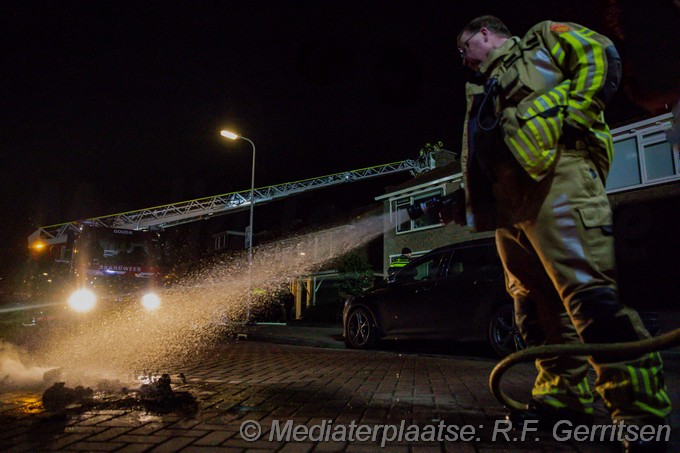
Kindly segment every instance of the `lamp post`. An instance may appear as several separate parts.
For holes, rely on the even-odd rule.
[[[248,142],[252,147],[252,159],[251,178],[250,199],[249,220],[249,224],[247,236],[248,246],[248,271],[249,287],[248,302],[246,310],[246,322],[250,321],[250,302],[252,295],[252,268],[253,230],[254,208],[254,192],[256,147],[253,141],[245,137],[230,131],[223,130],[219,133],[223,136],[232,140],[242,139]]]

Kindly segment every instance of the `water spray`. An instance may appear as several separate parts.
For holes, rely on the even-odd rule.
[[[34,358],[53,367],[62,368],[69,384],[94,385],[103,379],[120,382],[124,385],[136,385],[129,370],[166,369],[196,357],[198,352],[208,349],[227,335],[233,334],[250,294],[247,259],[244,253],[216,257],[209,263],[196,267],[176,283],[157,294],[163,298],[160,309],[149,312],[141,310],[139,304],[121,304],[114,310],[96,313],[80,313],[62,320],[41,333],[41,345],[34,353]],[[386,213],[356,219],[351,223],[292,237],[273,243],[259,245],[253,249],[252,276],[252,287],[266,295],[277,294],[282,286],[294,279],[317,271],[325,264],[378,237],[394,225],[386,220]],[[152,307],[158,302],[151,296],[146,302]],[[257,297],[258,303],[268,303],[268,297]]]

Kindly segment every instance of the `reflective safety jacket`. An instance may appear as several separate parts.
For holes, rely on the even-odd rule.
[[[389,267],[392,269],[397,268],[401,268],[405,266],[411,262],[409,261],[411,261],[409,257],[405,255],[399,255],[398,257],[394,258],[391,262]]]
[[[550,172],[555,160],[559,142],[566,125],[577,131],[590,151],[591,156],[604,181],[610,166],[613,149],[612,138],[603,116],[604,107],[616,91],[621,77],[621,63],[615,48],[609,39],[578,24],[544,21],[530,29],[522,40],[513,36],[499,48],[494,50],[480,67],[480,72],[488,81],[493,79],[497,93],[496,113],[499,117],[505,143],[525,171],[536,181],[540,181]]]

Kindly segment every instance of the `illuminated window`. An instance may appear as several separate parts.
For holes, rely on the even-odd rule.
[[[392,208],[395,215],[396,223],[396,232],[399,234],[437,227],[441,226],[441,224],[436,216],[432,216],[424,215],[417,219],[411,220],[406,213],[406,207],[410,205],[422,202],[436,196],[442,196],[444,193],[443,188],[438,188],[401,198],[392,201]]]

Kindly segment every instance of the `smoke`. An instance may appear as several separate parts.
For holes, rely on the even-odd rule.
[[[46,367],[34,366],[30,364],[30,357],[28,353],[22,349],[18,347],[0,340],[0,389],[5,390],[23,389],[28,388],[34,388],[42,386],[44,373],[52,368]]]

